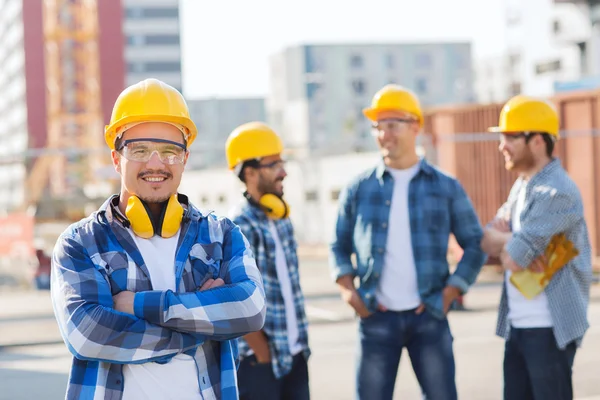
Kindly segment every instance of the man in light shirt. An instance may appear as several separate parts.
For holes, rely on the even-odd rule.
[[[266,320],[262,330],[248,334],[238,340],[241,360],[238,375],[241,400],[309,400],[308,360],[310,353],[308,342],[308,326],[304,306],[304,299],[300,284],[296,241],[293,226],[289,218],[290,208],[283,198],[283,181],[287,175],[282,158],[283,144],[279,136],[265,123],[251,122],[240,126],[231,133],[226,143],[226,153],[228,166],[243,183],[245,188],[240,206],[233,210],[231,218],[240,228],[250,243],[263,279],[267,305]]]
[[[237,352],[236,338],[262,328],[265,316],[265,299],[262,281],[248,242],[237,226],[228,219],[202,213],[177,190],[189,153],[188,148],[196,138],[197,131],[182,95],[174,88],[156,79],[148,79],[126,88],[116,101],[110,123],[105,130],[105,140],[110,149],[114,166],[121,177],[121,193],[112,196],[93,214],[67,228],[58,240],[53,253],[51,290],[54,310],[64,341],[74,357],[66,395],[66,399],[238,399],[236,374]]]
[[[552,156],[555,144],[559,137],[559,118],[554,106],[545,100],[519,95],[509,100],[502,109],[498,126],[489,129],[501,135],[499,149],[505,157],[505,168],[521,174],[512,187],[509,197],[485,231],[482,247],[490,256],[499,257],[506,271],[499,311],[497,334],[506,339],[504,359],[504,400],[573,399],[572,370],[576,350],[589,326],[587,313],[592,275],[591,250],[580,191],[556,158]],[[536,272],[543,271],[545,261],[544,252],[552,237],[562,232],[580,253],[555,274],[543,292],[531,299],[524,296],[510,281],[511,275],[528,268]]]
[[[398,85],[387,85],[374,95],[371,108],[364,110],[365,116],[373,122],[373,133],[381,151],[381,162],[358,176],[342,191],[330,258],[333,276],[339,286],[343,298],[355,311],[359,318],[360,352],[357,373],[357,398],[368,400],[392,399],[401,353],[406,347],[416,376],[426,399],[441,400],[456,400],[455,367],[452,345],[453,339],[446,315],[453,302],[473,284],[485,260],[480,244],[483,231],[471,202],[459,182],[417,156],[416,139],[423,124],[423,114],[418,100],[412,92]],[[452,233],[464,252],[454,272],[450,273],[447,257],[449,240]],[[356,258],[356,266],[350,261],[353,254]]]

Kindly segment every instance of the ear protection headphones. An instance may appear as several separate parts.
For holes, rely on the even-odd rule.
[[[289,217],[290,212],[290,208],[288,204],[281,197],[271,193],[264,194],[259,200],[258,202],[251,197],[246,190],[243,194],[250,204],[260,208],[264,211],[268,218],[273,219],[281,219]]]
[[[173,194],[169,199],[162,204],[162,209],[158,220],[154,219],[146,202],[134,195],[130,196],[128,200],[125,214],[128,219],[121,221],[125,227],[131,227],[132,231],[138,236],[148,240],[156,234],[164,238],[169,238],[175,235],[178,231],[184,216],[185,211],[178,199],[178,194]]]

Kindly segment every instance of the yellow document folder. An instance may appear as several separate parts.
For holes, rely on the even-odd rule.
[[[547,263],[544,272],[536,273],[527,268],[522,271],[511,274],[510,282],[528,299],[532,299],[538,295],[543,291],[557,271],[580,253],[576,249],[571,241],[567,240],[565,235],[562,233],[553,236],[545,251]]]

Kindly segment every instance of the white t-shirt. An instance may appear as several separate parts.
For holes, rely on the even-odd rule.
[[[418,307],[421,302],[418,286],[416,268],[412,246],[408,199],[409,183],[419,170],[419,163],[407,169],[401,170],[389,168],[387,169],[394,179],[394,185],[388,222],[384,222],[382,227],[376,227],[376,229],[382,228],[388,230],[386,249],[383,266],[376,294],[378,302],[390,310],[397,311],[409,310]]]
[[[209,383],[209,379],[206,369],[197,368],[194,358],[188,355],[178,354],[166,364],[151,362],[140,364],[127,364],[123,365],[124,383],[123,400],[138,399],[158,399],[201,400],[203,395],[206,400],[215,398],[213,390],[207,387],[200,395],[199,376]],[[179,236],[179,232],[171,238],[163,238],[157,235],[149,239],[144,239],[137,236],[129,228],[129,231],[142,255],[150,275],[153,290],[170,290],[175,291],[175,255]]]
[[[296,355],[302,351],[302,346],[299,340],[299,334],[297,316],[290,276],[284,251],[277,231],[274,222],[269,220],[269,230],[274,240],[276,249],[275,253],[276,259],[276,266],[277,274],[281,289],[285,307],[287,331],[288,335],[288,342],[291,354]]]
[[[508,319],[513,327],[518,328],[533,328],[552,327],[553,325],[546,294],[543,292],[531,300],[527,299],[510,281],[512,271],[506,271],[505,276],[507,292],[509,313],[508,314]],[[517,199],[512,218],[512,232],[518,232],[521,228],[520,217],[525,204],[526,182],[520,188]]]

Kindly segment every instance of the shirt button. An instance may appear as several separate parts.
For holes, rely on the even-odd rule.
[[[385,222],[381,224],[381,225],[384,230],[387,226],[387,222],[386,224]]]
[[[378,278],[380,274],[376,272],[375,274],[374,272],[374,277],[377,278]]]
[[[383,253],[383,248],[379,248],[378,251],[379,253]]]
[[[369,293],[368,293],[364,296],[368,299],[369,299],[373,296]]]
[[[385,203],[386,206],[390,206],[391,202],[390,200],[386,200]]]

